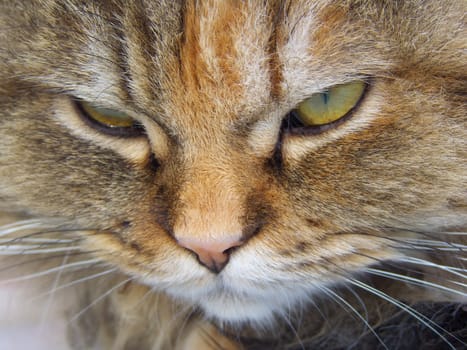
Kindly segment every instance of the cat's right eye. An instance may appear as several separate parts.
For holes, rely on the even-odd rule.
[[[74,100],[79,113],[83,120],[90,126],[101,132],[114,136],[129,137],[141,136],[144,132],[144,128],[140,122],[120,111],[101,107],[82,100]]]

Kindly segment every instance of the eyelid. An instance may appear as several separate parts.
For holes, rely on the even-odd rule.
[[[55,101],[53,106],[54,116],[59,123],[72,135],[102,148],[114,151],[133,164],[138,165],[145,165],[151,152],[150,144],[145,134],[139,137],[117,137],[98,130],[93,126],[90,126],[88,122],[81,116],[79,111],[75,102],[76,99],[69,96],[62,96]]]

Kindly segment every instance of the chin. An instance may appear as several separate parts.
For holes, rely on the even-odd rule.
[[[245,297],[238,297],[222,295],[218,297],[207,298],[200,301],[199,304],[204,313],[206,318],[210,319],[219,324],[240,325],[245,323],[264,326],[272,322],[274,318],[274,314],[280,311],[277,307],[277,305],[272,305],[265,300],[256,300]]]
[[[288,314],[292,310],[300,305],[309,295],[300,288],[289,288],[274,286],[263,287],[261,288],[243,287],[239,285],[229,287],[225,284],[216,283],[205,287],[170,290],[168,292],[177,299],[183,302],[188,303],[197,307],[201,310],[205,318],[214,322],[220,325],[237,326],[241,326],[246,324],[263,329],[274,325],[276,319]]]

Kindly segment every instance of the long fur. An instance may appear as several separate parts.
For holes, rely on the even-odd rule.
[[[0,1],[0,155],[1,271],[0,288],[14,306],[4,319],[37,320],[43,329],[59,323],[55,347],[115,349],[366,349],[407,349],[423,339],[427,347],[461,348],[465,345],[465,277],[467,209],[466,190],[466,34],[464,1],[334,1],[320,0],[260,1],[74,1]],[[364,96],[345,121],[320,133],[295,133],[284,121],[292,109],[314,94],[357,80],[364,80],[368,86]],[[136,137],[111,136],[85,122],[75,102],[79,100],[128,114],[144,127],[145,133]],[[179,242],[224,242],[236,238],[242,245],[229,250],[229,262],[219,274],[211,271]]]

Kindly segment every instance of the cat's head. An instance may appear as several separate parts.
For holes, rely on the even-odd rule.
[[[229,321],[262,321],[284,311],[337,283],[353,281],[352,274],[384,260],[427,263],[431,257],[423,253],[428,241],[444,244],[441,233],[466,224],[465,187],[466,181],[465,52],[461,1],[385,2],[358,1],[216,2],[135,1],[128,5],[118,1],[66,1],[2,3],[0,18],[0,109],[0,194],[2,210],[26,211],[32,215],[63,218],[69,226],[81,229],[85,238],[84,248],[157,289],[201,306],[208,316]]]

